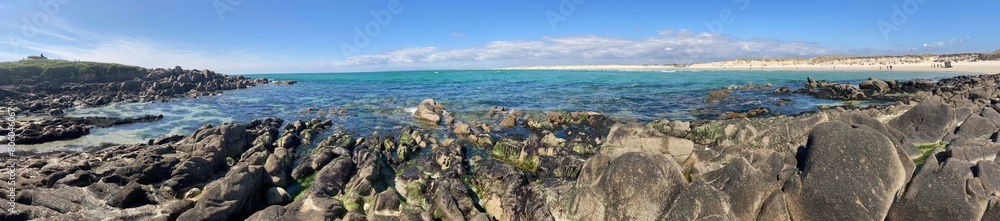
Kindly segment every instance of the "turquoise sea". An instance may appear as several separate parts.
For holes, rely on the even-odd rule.
[[[162,121],[109,128],[95,128],[89,136],[75,140],[25,147],[41,151],[63,149],[75,149],[104,142],[123,143],[138,143],[167,134],[188,134],[204,124],[219,124],[225,122],[243,122],[266,117],[278,117],[288,121],[317,118],[332,120],[339,128],[358,135],[393,129],[403,125],[416,125],[409,116],[421,100],[430,97],[443,104],[448,112],[455,112],[457,120],[469,121],[497,106],[523,110],[529,114],[547,111],[596,111],[624,120],[643,122],[664,119],[689,121],[715,118],[718,114],[695,114],[691,110],[740,111],[758,107],[768,107],[775,113],[790,115],[815,110],[817,105],[843,105],[840,101],[818,99],[796,94],[774,95],[772,91],[780,87],[801,88],[807,77],[855,84],[871,77],[882,79],[933,79],[956,75],[953,73],[909,72],[751,71],[555,71],[533,70],[452,70],[360,73],[273,74],[246,75],[250,77],[298,81],[293,85],[273,85],[225,92],[220,96],[177,99],[171,102],[117,104],[103,107],[69,110],[70,116],[100,116],[123,117],[164,114]],[[736,90],[725,101],[705,103],[708,91],[748,84],[771,83],[773,88],[760,90]]]

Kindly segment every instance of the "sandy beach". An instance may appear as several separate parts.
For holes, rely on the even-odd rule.
[[[545,66],[526,66],[505,68],[501,69],[534,70],[614,70],[647,71],[692,70],[791,70],[814,71],[880,71],[889,70],[889,65],[861,64],[847,62],[816,64],[806,64],[783,61],[725,61],[723,62],[700,63],[687,66],[663,65],[571,65]],[[951,68],[940,67],[941,62],[923,61],[924,62],[891,64],[893,71],[916,71],[949,72],[961,74],[995,74],[1000,73],[1000,61],[953,62]]]

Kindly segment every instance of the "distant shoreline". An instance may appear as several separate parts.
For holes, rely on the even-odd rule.
[[[496,70],[597,70],[620,71],[673,71],[696,70],[767,70],[790,71],[890,71],[887,65],[852,65],[848,64],[832,65],[798,64],[782,65],[777,62],[771,62],[767,65],[731,64],[721,62],[694,64],[688,66],[666,65],[562,65],[540,66],[522,66],[502,68]],[[933,67],[941,62],[927,62],[900,64],[891,65],[891,71],[911,71],[944,72],[962,74],[1000,74],[1000,61],[979,61],[977,62],[954,62],[952,68]]]

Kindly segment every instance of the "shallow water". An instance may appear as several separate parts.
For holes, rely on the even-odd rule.
[[[92,116],[133,117],[148,114],[164,114],[163,120],[108,128],[94,128],[91,135],[72,141],[39,145],[22,145],[20,149],[52,150],[71,149],[108,142],[117,143],[141,143],[148,139],[168,134],[188,134],[204,124],[219,124],[225,122],[243,122],[266,117],[277,117],[289,121],[314,118],[331,119],[337,127],[358,134],[392,129],[401,125],[415,125],[410,116],[422,99],[431,98],[444,104],[447,111],[456,113],[457,120],[468,120],[486,112],[493,106],[502,106],[537,113],[544,111],[597,111],[620,119],[647,122],[660,119],[681,120],[694,120],[711,117],[693,114],[692,110],[707,108],[720,111],[740,111],[762,106],[770,108],[773,113],[791,115],[814,110],[817,105],[842,105],[840,101],[817,99],[795,94],[775,95],[770,92],[779,87],[801,88],[807,77],[834,82],[857,83],[871,77],[886,79],[940,78],[955,75],[949,73],[915,72],[749,71],[570,71],[520,70],[468,70],[464,71],[419,71],[403,72],[247,75],[249,77],[299,81],[294,85],[273,85],[225,92],[221,95],[191,99],[177,99],[171,102],[120,104],[94,108],[85,108],[67,111],[69,116]],[[708,91],[749,83],[757,84],[770,83],[775,87],[763,90],[736,91],[724,102],[705,103]],[[321,112],[300,113],[308,107],[317,107]],[[346,114],[335,114],[342,108]]]

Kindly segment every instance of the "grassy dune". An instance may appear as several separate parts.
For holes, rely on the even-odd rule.
[[[106,63],[83,61],[51,60],[25,60],[13,62],[0,62],[0,77],[5,78],[0,84],[34,84],[44,81],[48,81],[54,83],[91,83],[121,81],[146,76],[148,73],[145,68],[134,66],[111,63]]]

